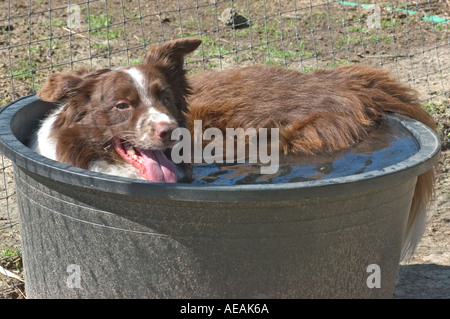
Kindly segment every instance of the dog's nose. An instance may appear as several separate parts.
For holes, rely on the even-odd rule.
[[[155,136],[161,140],[165,141],[169,139],[170,139],[172,131],[176,128],[177,128],[177,125],[173,123],[165,122],[157,122],[155,126]]]

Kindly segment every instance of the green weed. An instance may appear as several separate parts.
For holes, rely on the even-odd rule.
[[[20,250],[18,249],[14,249],[9,248],[2,250],[0,253],[0,257],[4,258],[8,258],[20,254]]]
[[[143,63],[144,62],[144,58],[136,58],[138,59],[133,59],[129,61],[129,64],[132,65],[138,65]]]
[[[423,105],[424,109],[429,113],[433,115],[434,114],[444,114],[450,112],[445,102],[439,103],[429,102]]]
[[[62,27],[66,26],[66,24],[63,20],[59,19],[53,19],[50,21],[46,21],[42,23],[41,22],[41,26],[45,27],[49,27],[51,25],[53,27]]]
[[[122,33],[123,33],[123,29],[111,29],[112,24],[110,17],[106,16],[106,13],[98,16],[94,15],[88,15],[84,17],[89,24],[90,29],[89,30],[91,35],[99,36],[100,37],[104,37],[110,40],[115,40],[121,37]]]

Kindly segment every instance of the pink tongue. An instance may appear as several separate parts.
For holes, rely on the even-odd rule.
[[[141,154],[143,161],[143,165],[139,169],[141,176],[148,180],[154,181],[169,182],[173,183],[177,182],[177,173],[176,166],[164,155],[162,151],[154,150],[145,150],[136,148]]]

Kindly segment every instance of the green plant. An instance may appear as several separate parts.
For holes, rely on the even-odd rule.
[[[133,59],[129,61],[129,64],[132,65],[138,65],[143,63],[144,62],[144,58],[136,58],[138,59]]]
[[[92,45],[96,48],[100,50],[106,50],[108,49],[108,45],[103,43],[93,42]]]
[[[435,24],[433,25],[436,30],[440,31],[444,30],[444,26],[441,24]]]
[[[388,28],[397,26],[401,24],[401,22],[397,20],[393,20],[385,18],[381,20],[380,24],[382,28]]]
[[[348,26],[348,31],[351,32],[357,32],[361,31],[361,27],[359,26],[350,26],[349,28]]]
[[[450,114],[450,109],[447,104],[446,102],[434,103],[436,102],[429,102],[425,104],[424,103],[423,107],[429,114],[433,115],[437,115]],[[449,129],[445,129],[441,123],[438,123],[439,126],[438,133],[441,137],[444,136],[449,140],[450,140],[450,131],[447,130]]]
[[[306,45],[304,41],[288,43],[285,43],[284,48],[279,41],[275,42],[267,43],[263,40],[260,45],[257,47],[256,51],[262,52],[266,55],[265,59],[265,63],[267,64],[284,65],[286,59],[294,59],[300,57],[310,57],[314,56],[314,53],[306,50]]]
[[[327,63],[328,68],[329,67],[333,67],[347,65],[351,65],[352,63],[347,60],[333,60],[335,61],[331,61]]]
[[[447,107],[446,103],[445,102],[439,103],[429,102],[425,104],[424,104],[423,108],[429,113],[433,115],[434,114],[441,114],[450,113],[450,111]]]
[[[363,28],[360,26],[351,26],[346,29],[350,32],[360,32],[364,34],[369,34],[372,32],[369,29]]]
[[[49,27],[50,25],[54,27],[64,27],[66,24],[63,20],[59,19],[53,19],[50,21],[48,21],[41,23],[41,26],[45,27]]]
[[[119,38],[123,33],[123,29],[111,29],[112,24],[111,22],[111,18],[104,14],[98,16],[94,15],[88,15],[84,17],[89,24],[89,28],[90,34],[97,36],[109,38],[107,39],[111,40],[115,40]]]
[[[32,60],[31,61],[27,59],[23,59],[16,62],[18,63],[13,66],[15,66],[12,70],[13,76],[21,80],[29,79],[33,77],[33,75],[34,71],[32,71],[38,64],[36,61]]]
[[[18,249],[6,248],[8,249],[3,249],[0,253],[0,257],[7,258],[20,254],[20,250]]]
[[[359,37],[348,37],[344,36],[340,38],[339,37],[338,41],[344,43],[353,43],[360,44],[361,42],[361,38]]]
[[[216,57],[222,58],[222,56],[230,54],[235,51],[231,49],[226,47],[224,42],[219,43],[215,40],[211,38],[206,36],[201,36],[203,47],[195,51],[195,54],[199,56],[203,56],[206,58],[218,58]]]
[[[40,46],[38,45],[33,45],[35,46],[30,46],[29,51],[29,53],[31,57],[36,57],[40,56]]]
[[[316,66],[311,66],[313,67],[302,67],[302,70],[300,70],[304,73],[306,73],[316,71],[320,69]]]

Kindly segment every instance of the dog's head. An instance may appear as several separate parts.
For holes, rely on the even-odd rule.
[[[58,160],[68,164],[88,169],[91,162],[97,160],[115,162],[123,160],[135,167],[144,179],[162,181],[173,181],[176,176],[174,165],[167,160],[162,152],[172,146],[171,132],[179,126],[184,126],[184,114],[187,108],[185,99],[189,92],[183,67],[185,55],[195,50],[201,43],[200,39],[186,38],[150,47],[143,64],[134,66],[103,70],[53,74],[38,93],[38,98],[63,105],[54,122],[51,133],[56,136]]]

